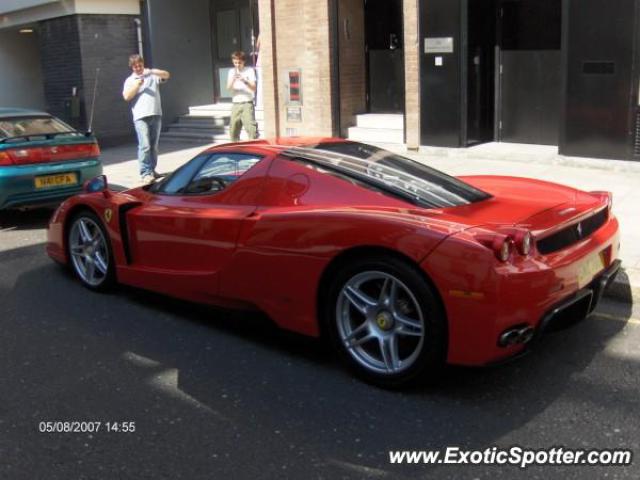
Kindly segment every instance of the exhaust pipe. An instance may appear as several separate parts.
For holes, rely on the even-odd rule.
[[[501,347],[506,347],[518,344],[525,344],[529,342],[533,338],[534,332],[533,327],[529,326],[520,326],[518,327],[514,327],[507,330],[501,334],[498,341],[498,345]]]

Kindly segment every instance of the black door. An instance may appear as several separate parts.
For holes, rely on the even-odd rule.
[[[640,89],[638,55],[639,44],[640,4],[635,0],[618,0],[614,2],[603,0],[571,0],[566,11],[570,27],[567,33],[567,82],[564,136],[560,143],[560,154],[606,158],[632,158],[640,161],[640,110],[639,95]]]
[[[258,17],[257,0],[212,0],[211,7],[211,17],[212,45],[214,72],[214,80],[216,100],[230,100],[230,95],[226,87],[227,72],[231,65],[230,54],[238,50],[244,51],[247,56],[247,65],[253,65],[255,46],[255,41],[258,35]]]
[[[561,0],[502,0],[499,5],[499,62],[497,73],[499,80],[498,125],[498,140],[506,142],[558,145],[559,139],[559,122],[561,107],[562,78],[561,73],[561,19],[562,15]]]
[[[402,0],[365,0],[365,33],[367,57],[368,105],[368,111],[378,113],[404,113],[404,62],[402,16]]]
[[[495,49],[497,40],[496,35],[496,0],[467,0],[466,51],[466,124],[466,128],[464,144],[468,146],[494,140],[495,81]]]

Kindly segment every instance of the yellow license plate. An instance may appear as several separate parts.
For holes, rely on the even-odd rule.
[[[590,283],[594,276],[600,272],[605,266],[604,251],[590,257],[579,266],[578,271],[578,286],[581,288]]]
[[[61,174],[51,175],[35,177],[35,188],[39,189],[44,188],[60,186],[69,185],[73,185],[78,183],[77,174],[75,173],[65,173]]]

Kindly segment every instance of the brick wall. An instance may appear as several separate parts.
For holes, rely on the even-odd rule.
[[[279,117],[279,100],[278,89],[279,79],[277,73],[277,69],[275,53],[278,46],[276,36],[275,14],[272,0],[259,0],[260,50],[260,54],[262,82],[262,95],[264,114],[265,128],[264,135],[267,137],[274,137],[278,136],[280,132]]]
[[[420,142],[420,50],[418,2],[411,0],[403,0],[404,43],[405,65],[405,135],[407,148],[414,149],[419,148]]]
[[[267,136],[278,135],[285,135],[288,129],[294,129],[298,135],[323,136],[331,136],[332,130],[331,101],[331,64],[329,10],[329,0],[277,0],[259,0],[261,35],[261,49],[263,73],[265,119]],[[302,122],[288,122],[286,112],[286,89],[287,73],[288,69],[302,69]]]
[[[46,107],[49,112],[71,122],[76,127],[86,130],[88,126],[96,75],[99,68],[93,125],[93,130],[102,144],[109,144],[135,138],[129,107],[121,96],[123,81],[130,73],[127,63],[129,55],[137,50],[134,16],[125,15],[73,15],[42,21],[40,27],[40,46]],[[71,118],[65,104],[71,95],[72,87],[77,87],[81,106],[79,118]]]
[[[259,0],[265,122],[266,136],[285,135],[288,128],[295,128],[300,135],[328,136],[332,134],[331,107],[332,103],[331,78],[332,43],[330,28],[330,0]],[[348,127],[355,123],[355,115],[366,111],[366,79],[364,41],[364,0],[338,0],[338,24],[340,119],[340,134],[346,136]],[[420,139],[420,92],[418,12],[418,2],[411,0],[403,0],[404,29],[406,134],[407,147],[418,148]],[[302,68],[303,92],[302,122],[297,124],[286,120],[286,73],[288,68]]]
[[[81,51],[79,38],[77,16],[65,16],[41,22],[39,32],[40,50],[46,110],[50,113],[66,120],[76,127],[81,127],[83,123],[82,119],[75,120],[69,117],[65,107],[65,101],[70,97],[73,86],[77,88],[79,92],[83,90],[84,85],[82,73]]]

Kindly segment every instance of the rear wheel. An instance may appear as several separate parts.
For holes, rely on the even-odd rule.
[[[335,276],[327,296],[327,307],[325,311],[325,321],[336,348],[345,362],[360,376],[369,382],[386,387],[399,387],[435,376],[440,372],[445,361],[446,347],[446,325],[442,310],[430,286],[418,270],[407,262],[391,257],[386,258],[356,260],[341,268]]]
[[[98,290],[104,290],[114,283],[114,267],[111,249],[108,235],[98,216],[89,211],[83,211],[74,217],[68,230],[67,239],[68,254],[72,268],[82,284],[91,289]]]

